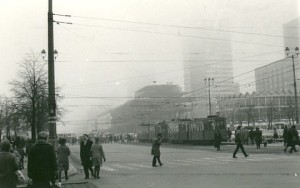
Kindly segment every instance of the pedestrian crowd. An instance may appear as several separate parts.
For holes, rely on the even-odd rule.
[[[53,146],[47,142],[48,137],[48,133],[43,131],[38,134],[38,139],[36,143],[29,140],[26,143],[22,138],[18,137],[14,140],[8,139],[3,140],[0,145],[0,188],[15,188],[18,183],[23,183],[25,180],[24,176],[21,171],[24,167],[24,157],[28,157],[28,167],[27,165],[28,176],[31,180],[28,187],[37,188],[49,188],[54,185],[57,185],[55,181],[62,182],[62,175],[63,173],[66,182],[69,178],[68,174],[69,166],[69,157],[71,153],[69,148],[66,144],[66,138],[59,138],[59,145],[56,151],[55,151]],[[95,138],[94,142],[90,140],[89,135],[85,134],[81,137],[80,148],[80,157],[84,172],[85,179],[92,177],[96,179],[100,179],[100,169],[102,165],[106,160],[105,154],[99,137]],[[238,151],[241,150],[245,157],[249,156],[246,152],[244,146],[245,140],[249,138],[252,144],[255,144],[257,149],[260,149],[261,144],[267,147],[267,142],[264,138],[261,130],[257,127],[254,132],[252,128],[247,134],[243,131],[242,126],[238,126],[234,134],[235,138],[236,147],[233,153],[233,158],[237,158]],[[289,128],[286,126],[283,131],[284,151],[286,153],[288,148],[290,148],[289,153],[297,152],[296,145],[299,145],[299,135],[294,124]],[[160,148],[162,141],[162,134],[158,133],[153,139],[151,151],[151,156],[153,154],[152,167],[162,166]],[[221,142],[224,140],[220,131],[216,128],[214,135],[215,141],[214,146],[220,151]],[[273,137],[275,141],[279,138],[278,131],[274,128],[274,133]],[[229,140],[232,134],[229,128],[227,131],[227,136]]]

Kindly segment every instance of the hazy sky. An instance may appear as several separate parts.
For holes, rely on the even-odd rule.
[[[103,106],[90,106],[94,105],[115,105],[123,101],[128,100],[127,96],[135,87],[146,83],[151,84],[154,80],[161,84],[169,82],[183,86],[183,68],[182,61],[185,57],[198,53],[199,49],[186,49],[185,43],[194,43],[198,45],[209,43],[220,42],[227,39],[221,36],[230,34],[232,42],[232,55],[235,81],[241,84],[241,91],[253,91],[253,71],[241,77],[237,75],[247,72],[252,71],[257,67],[282,58],[284,49],[283,42],[282,24],[299,16],[299,0],[293,0],[134,0],[53,0],[53,12],[57,14],[67,14],[73,17],[54,16],[55,21],[72,22],[72,25],[62,24],[54,25],[55,48],[60,53],[55,64],[56,78],[56,84],[63,87],[62,93],[66,98],[64,103],[70,111],[64,120],[68,122],[81,120],[87,118],[86,110],[92,108],[89,112],[94,112],[105,109]],[[0,0],[0,59],[0,94],[9,96],[9,83],[15,76],[20,62],[32,51],[38,54],[43,49],[47,50],[47,18],[48,0]],[[86,98],[76,99],[67,98],[72,96],[103,97],[105,99],[90,99]],[[58,130],[66,130],[75,127],[71,124],[64,126],[59,125]],[[104,97],[118,97],[113,99]]]

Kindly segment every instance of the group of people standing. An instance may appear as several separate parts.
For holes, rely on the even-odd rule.
[[[295,125],[292,125],[294,126],[290,126],[292,127],[290,128],[285,127],[284,130],[283,134],[284,142],[284,147],[285,145],[284,152],[286,152],[289,146],[290,147],[292,148],[288,151],[291,153],[294,151],[295,152],[297,152],[296,148],[297,147],[295,146],[300,144],[299,141],[299,135],[297,130],[296,129]]]
[[[100,140],[97,136],[95,139],[95,143],[93,145],[93,142],[89,139],[88,135],[84,134],[82,137],[82,140],[80,144],[80,158],[84,169],[85,179],[89,179],[91,172],[91,176],[95,178],[100,178],[99,173],[100,175],[100,168],[102,165],[103,161],[105,162],[106,160],[104,151],[102,145],[100,144]],[[91,167],[94,166],[94,169]]]

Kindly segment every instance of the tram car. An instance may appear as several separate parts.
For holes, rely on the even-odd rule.
[[[162,133],[163,142],[178,143],[203,144],[209,144],[209,145],[214,143],[214,134],[217,129],[221,132],[222,138],[225,142],[227,140],[226,119],[227,118],[215,116],[210,116],[206,118],[200,118],[191,120],[189,119],[183,119],[168,121],[163,121],[162,123],[154,124],[149,124],[142,126],[142,130],[138,134],[138,140],[142,142],[151,142],[153,138],[158,134],[156,133]]]
[[[169,131],[168,125],[166,121],[164,121],[157,124],[141,124],[137,136],[137,140],[141,142],[152,142],[152,139],[157,136],[158,133],[161,133],[162,135],[162,142],[168,142],[169,140],[169,134],[168,129]]]
[[[66,139],[66,143],[73,145],[73,144],[77,144],[77,137],[75,133],[60,133],[62,134],[57,134],[57,137],[60,138],[64,138]]]

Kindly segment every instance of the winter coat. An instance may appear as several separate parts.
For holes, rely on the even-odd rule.
[[[254,133],[255,137],[255,142],[259,144],[262,143],[262,131],[258,130],[254,131],[255,135]]]
[[[52,180],[55,178],[55,174],[57,170],[57,163],[55,154],[53,146],[43,140],[39,140],[36,144],[31,147],[28,157],[28,176],[34,180],[39,180],[43,179]]]
[[[18,165],[15,157],[12,153],[8,152],[0,152],[0,187],[7,188],[15,188],[17,184],[17,177],[15,173],[18,169]]]
[[[80,156],[82,165],[87,166],[85,165],[90,166],[91,164],[91,149],[93,142],[89,140],[87,140],[85,144],[83,141],[82,141],[80,145]]]
[[[237,129],[235,133],[235,142],[238,143],[243,143],[244,138],[242,134],[242,131],[239,129]]]
[[[153,141],[152,145],[151,154],[155,156],[160,156],[161,152],[160,154],[160,150],[161,140],[157,138],[154,138]]]
[[[69,170],[69,160],[68,156],[70,155],[70,149],[65,145],[60,145],[58,148],[57,152],[58,160],[58,169],[61,171]]]
[[[102,145],[98,143],[96,143],[92,146],[91,150],[92,156],[92,165],[95,166],[102,166],[102,159],[105,159],[105,156]]]
[[[215,147],[217,147],[221,145],[222,137],[221,133],[220,132],[216,132],[214,133]]]

